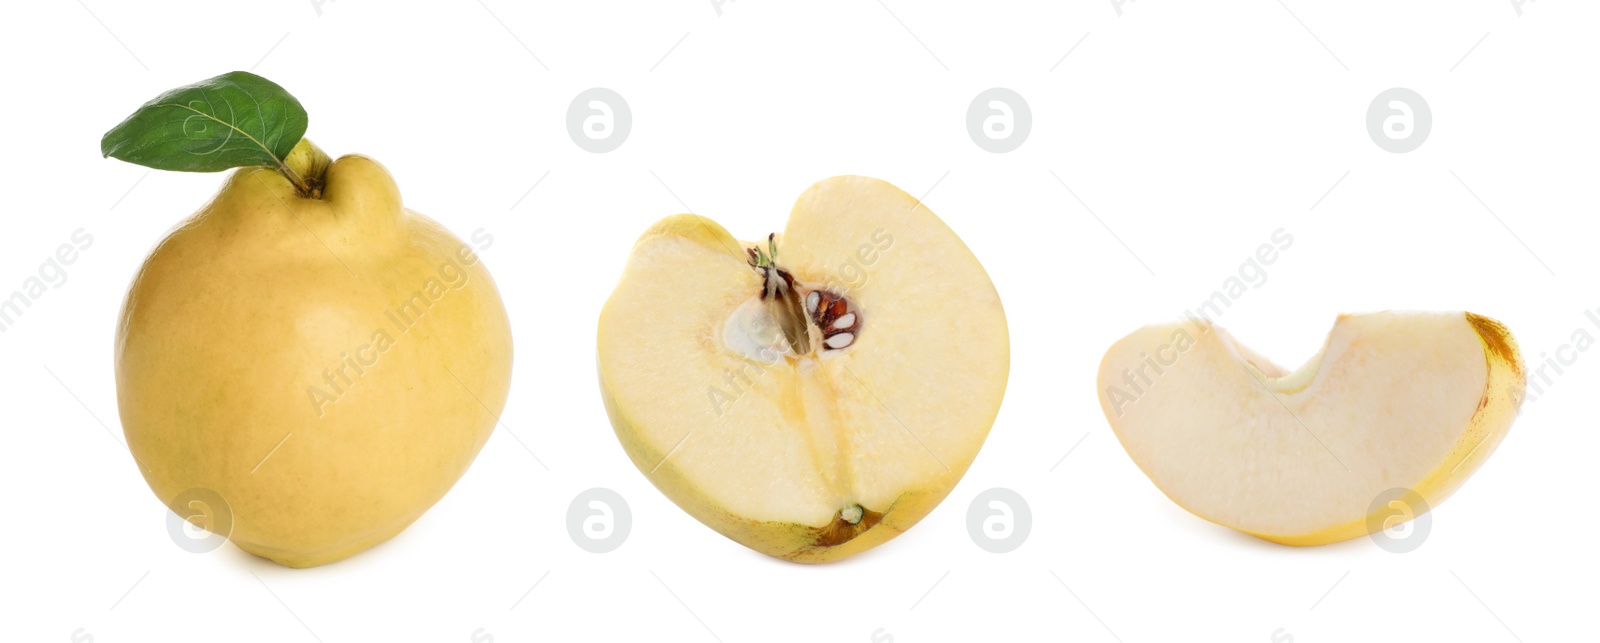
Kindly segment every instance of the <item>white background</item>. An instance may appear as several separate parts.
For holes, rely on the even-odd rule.
[[[1042,639],[1085,641],[1546,641],[1588,637],[1596,598],[1593,501],[1600,355],[1582,354],[1529,405],[1492,459],[1434,517],[1428,540],[1414,553],[1392,555],[1365,539],[1305,550],[1269,544],[1199,520],[1168,501],[1120,449],[1097,404],[1094,377],[1103,349],[1130,330],[1197,306],[1281,226],[1296,242],[1219,321],[1244,342],[1290,367],[1313,355],[1337,313],[1386,309],[1466,309],[1505,321],[1533,367],[1589,324],[1596,272],[1597,12],[1591,3],[1417,2],[1124,3],[924,3],[905,0],[771,1],[617,3],[343,2],[169,3],[85,1],[10,3],[0,27],[5,123],[5,233],[0,235],[0,295],[8,296],[80,227],[96,242],[0,340],[0,479],[3,483],[0,639],[39,641],[245,640],[300,641],[414,640],[943,641]],[[99,135],[160,91],[235,69],[253,69],[293,91],[312,115],[309,135],[331,154],[368,153],[396,174],[407,203],[466,237],[481,228],[495,237],[485,256],[513,318],[519,354],[504,423],[451,494],[395,540],[336,565],[291,571],[227,547],[199,556],[175,547],[164,526],[166,511],[137,474],[117,424],[111,342],[124,288],[153,244],[215,191],[222,175],[155,172],[98,156]],[[1013,362],[1005,403],[982,454],[946,502],[906,536],[842,563],[805,567],[763,557],[718,536],[672,505],[629,463],[608,425],[595,384],[593,328],[637,234],[657,218],[692,208],[748,239],[781,229],[794,198],[815,180],[848,172],[881,177],[924,199],[982,259],[1008,308]],[[622,548],[604,555],[579,550],[565,530],[567,503],[588,487],[610,487],[628,500],[635,526]],[[572,143],[563,120],[572,97],[589,87],[610,87],[629,101],[634,130],[618,151],[593,155]],[[999,556],[975,547],[964,526],[970,500],[989,487],[1011,488],[1027,499],[1035,524],[1022,548]],[[1032,135],[1013,153],[983,152],[966,134],[967,104],[991,86],[1017,90],[1033,110]],[[1383,152],[1366,134],[1366,106],[1388,87],[1413,88],[1431,105],[1433,132],[1416,152]]]

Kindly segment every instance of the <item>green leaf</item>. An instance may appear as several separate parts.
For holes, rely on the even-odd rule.
[[[235,71],[164,93],[148,102],[103,136],[101,146],[102,155],[157,169],[194,172],[215,172],[243,166],[270,166],[284,169],[284,160],[307,130],[308,117],[300,102],[280,86],[255,74]]]

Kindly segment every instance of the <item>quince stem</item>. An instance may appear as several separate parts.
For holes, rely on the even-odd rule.
[[[278,161],[278,169],[296,188],[301,197],[320,199],[325,185],[325,175],[332,162],[332,158],[307,138],[301,140],[284,159]]]

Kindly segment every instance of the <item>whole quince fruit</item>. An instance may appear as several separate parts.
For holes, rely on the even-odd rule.
[[[461,477],[490,435],[508,395],[512,364],[512,337],[507,315],[494,281],[474,250],[437,223],[404,207],[394,179],[378,162],[356,155],[332,161],[305,140],[284,159],[290,173],[252,166],[235,170],[217,196],[157,245],[130,286],[117,328],[115,366],[120,415],[128,443],[153,492],[182,516],[193,513],[181,505],[198,491],[224,502],[232,533],[223,534],[244,550],[291,567],[308,567],[339,560],[388,540],[421,516]],[[306,194],[290,178],[298,175],[314,188]]]

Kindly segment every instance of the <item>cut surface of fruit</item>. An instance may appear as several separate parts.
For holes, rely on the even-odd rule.
[[[1437,506],[1489,456],[1506,433],[1523,398],[1525,379],[1520,355],[1509,332],[1496,321],[1469,313],[1386,313],[1340,316],[1320,353],[1294,373],[1281,369],[1243,346],[1219,328],[1192,321],[1145,327],[1116,342],[1107,352],[1099,371],[1100,400],[1108,421],[1134,462],[1177,504],[1207,520],[1276,542],[1295,545],[1325,544],[1371,533],[1368,517],[1378,496],[1399,488],[1416,493],[1429,506]]]
[[[974,459],[999,409],[1009,367],[1007,327],[999,298],[982,266],[953,232],[915,199],[881,180],[846,176],[819,182],[798,199],[785,232],[754,242],[739,242],[715,222],[695,215],[677,215],[658,222],[638,240],[618,286],[600,316],[598,350],[600,384],[617,435],[638,467],[676,503],[720,533],[768,555],[808,562],[835,560],[884,541],[914,524],[946,495]]]

